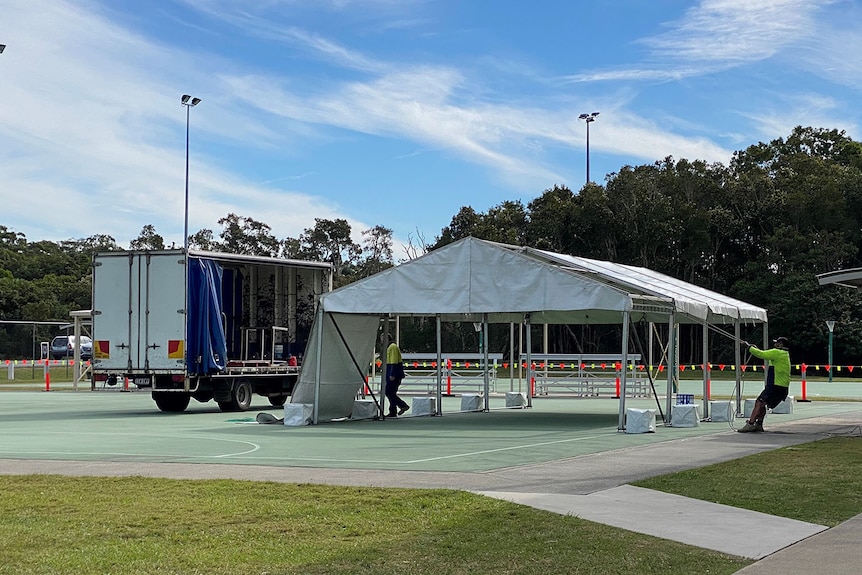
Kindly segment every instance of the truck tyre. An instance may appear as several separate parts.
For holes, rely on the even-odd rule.
[[[181,392],[153,392],[152,397],[159,409],[164,412],[183,412],[188,407],[190,400],[190,394]]]
[[[247,411],[251,406],[253,394],[253,390],[251,382],[247,379],[238,379],[233,382],[231,389],[231,397],[230,402],[218,403],[222,411]]]
[[[277,407],[281,407],[285,405],[288,395],[280,395],[278,396],[269,396],[269,401],[272,406]]]

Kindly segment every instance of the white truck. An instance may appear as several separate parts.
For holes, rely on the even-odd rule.
[[[92,323],[93,335],[92,384],[128,384],[151,389],[152,397],[160,411],[183,412],[193,398],[203,403],[215,399],[222,411],[243,411],[249,409],[254,394],[265,396],[274,407],[283,405],[291,393],[300,369],[297,360],[302,356],[319,296],[332,288],[331,264],[201,251],[176,249],[155,251],[117,251],[97,253],[93,259]]]

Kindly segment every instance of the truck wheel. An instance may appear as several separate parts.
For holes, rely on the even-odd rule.
[[[231,397],[230,406],[233,411],[247,411],[251,406],[253,394],[253,389],[250,381],[246,379],[241,379],[235,381],[231,391]]]
[[[153,392],[152,397],[159,409],[164,412],[183,412],[188,407],[190,400],[190,394],[179,392]]]
[[[272,406],[277,407],[281,407],[285,405],[288,396],[284,395],[278,396],[269,396],[269,401]]]

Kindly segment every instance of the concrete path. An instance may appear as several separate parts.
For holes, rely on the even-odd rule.
[[[834,575],[857,575],[862,569],[862,514],[844,523],[786,548],[737,572],[743,575],[808,575],[819,573]]]
[[[563,514],[721,552],[753,559],[760,559],[822,531],[827,527],[803,522],[627,485],[583,495],[567,495],[539,493],[493,492],[478,492],[485,495],[557,513]],[[752,536],[753,532],[759,533],[757,537]]]

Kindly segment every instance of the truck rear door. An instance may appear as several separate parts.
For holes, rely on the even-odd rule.
[[[184,274],[183,255],[181,251],[164,252],[114,252],[97,255],[94,261],[93,300],[94,366],[96,370],[122,370],[128,373],[165,371],[182,372],[185,367],[184,346]]]

